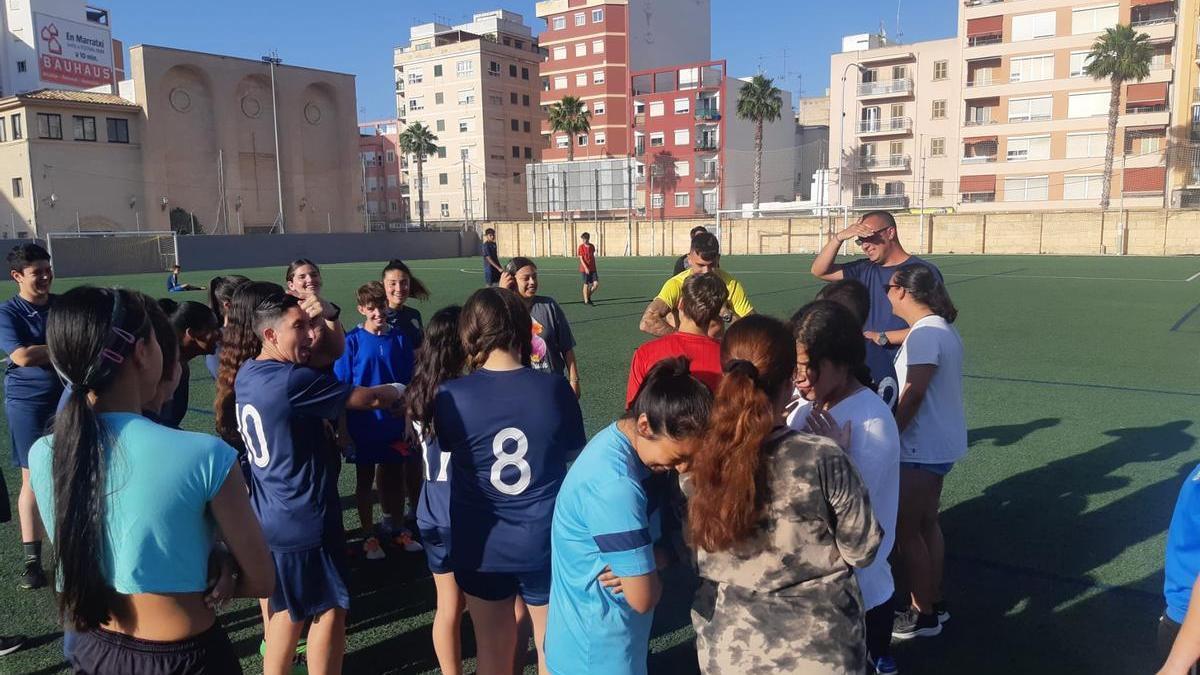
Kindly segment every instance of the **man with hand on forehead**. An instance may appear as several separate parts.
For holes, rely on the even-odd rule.
[[[829,282],[845,279],[855,279],[867,287],[870,299],[870,309],[864,325],[864,337],[869,342],[868,349],[884,349],[894,358],[910,328],[903,320],[893,314],[887,293],[892,275],[900,269],[914,265],[923,265],[929,268],[941,279],[941,273],[932,263],[909,254],[899,241],[896,221],[890,212],[872,211],[863,215],[859,222],[833,235],[812,263],[811,272],[814,276]],[[838,252],[843,243],[853,239],[867,256],[842,264],[835,262]],[[894,373],[879,373],[872,371],[872,378],[878,383],[888,376],[894,377]]]

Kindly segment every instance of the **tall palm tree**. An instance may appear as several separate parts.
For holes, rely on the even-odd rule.
[[[781,116],[783,102],[781,92],[774,84],[772,79],[759,74],[752,78],[742,86],[738,96],[736,112],[738,117],[755,123],[755,155],[753,179],[753,205],[756,212],[760,204],[763,131],[764,123],[778,121]]]
[[[425,203],[423,197],[423,164],[425,157],[436,153],[438,148],[436,144],[437,138],[427,126],[420,122],[416,122],[407,126],[398,139],[401,150],[406,154],[412,155],[415,159],[417,170],[419,225],[422,230],[425,226]]]
[[[1111,86],[1107,138],[1100,209],[1109,208],[1116,138],[1122,86],[1127,81],[1139,82],[1148,77],[1153,53],[1149,35],[1139,32],[1127,25],[1118,25],[1107,29],[1094,42],[1084,69],[1085,74],[1099,80],[1107,78]]]
[[[590,119],[591,113],[586,109],[583,101],[573,96],[564,96],[561,100],[551,105],[548,112],[548,118],[552,132],[565,133],[568,137],[568,161],[574,161],[574,148],[577,136],[590,131]]]

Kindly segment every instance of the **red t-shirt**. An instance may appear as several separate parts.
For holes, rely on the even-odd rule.
[[[722,376],[720,356],[721,345],[718,340],[704,336],[676,332],[644,344],[635,351],[631,364],[626,397],[626,408],[631,405],[648,371],[662,359],[677,356],[688,356],[691,360],[689,372],[714,392]]]
[[[580,259],[580,272],[585,273],[596,272],[595,250],[595,246],[589,243],[585,244],[580,244],[578,251],[578,255]]]

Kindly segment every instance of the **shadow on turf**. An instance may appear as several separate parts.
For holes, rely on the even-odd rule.
[[[994,445],[1004,447],[1013,445],[1036,431],[1053,427],[1061,423],[1061,418],[1044,418],[1021,424],[1001,425],[971,429],[968,434],[968,446],[973,446],[983,441],[991,440]]]

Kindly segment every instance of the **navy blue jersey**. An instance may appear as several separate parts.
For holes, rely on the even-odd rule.
[[[352,385],[368,387],[392,383],[408,384],[412,376],[414,365],[414,347],[409,336],[397,331],[390,331],[382,335],[376,335],[359,326],[350,331],[345,337],[345,350],[334,366],[334,373],[338,380]],[[404,419],[396,417],[386,410],[352,410],[346,412],[347,428],[357,446],[385,446],[405,438],[408,432]]]
[[[500,273],[489,261],[499,265],[497,243],[484,241],[481,247],[481,252],[483,264],[483,269],[484,279],[486,283],[496,283],[499,281]]]
[[[46,344],[46,322],[54,295],[46,305],[35,305],[17,295],[0,305],[0,348],[8,355],[18,349]],[[52,404],[58,400],[62,390],[62,383],[49,363],[42,366],[19,366],[9,361],[5,373],[5,397],[9,400],[17,400],[30,402]]]
[[[867,339],[866,344],[866,364],[870,372],[876,391],[888,407],[894,410],[899,397],[898,380],[894,365],[895,351],[882,347]]]
[[[327,440],[324,423],[335,419],[342,413],[353,386],[339,381],[330,374],[297,364],[266,360],[249,360],[240,367],[235,382],[235,391],[238,426],[246,446],[251,473],[251,500],[269,547],[275,552],[293,552],[311,549],[326,543],[339,545],[344,537],[337,483],[340,454]]]
[[[451,456],[449,452],[444,451],[436,438],[426,435],[421,425],[414,422],[413,425],[419,439],[424,475],[424,479],[416,511],[418,524],[421,529],[449,528],[450,499],[451,485],[449,481]]]
[[[221,346],[218,344],[213,354],[207,355],[204,357],[204,361],[206,368],[210,373],[214,381],[218,378],[221,350]]]
[[[569,462],[586,443],[580,407],[566,380],[523,368],[512,371],[479,370],[441,386],[435,400],[435,429],[442,451],[451,452],[450,525],[454,538],[449,557],[455,571],[518,572],[550,569],[550,535],[554,504]]]
[[[423,330],[421,313],[414,308],[404,306],[398,309],[386,309],[386,320],[391,329],[404,335],[415,349],[420,347],[423,341]]]

